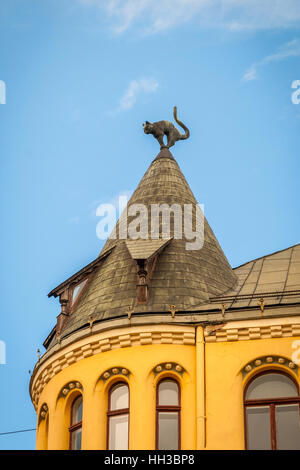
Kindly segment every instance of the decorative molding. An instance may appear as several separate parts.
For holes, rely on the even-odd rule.
[[[298,370],[298,366],[290,359],[282,356],[272,355],[273,356],[268,355],[270,356],[261,356],[250,362],[245,366],[243,367],[241,371],[244,379],[250,372],[252,372],[257,368],[266,365],[279,365],[284,366],[292,370],[293,370],[296,374]]]
[[[258,321],[256,326],[242,326],[240,321],[239,323],[241,326],[233,328],[232,321],[230,327],[228,324],[222,327],[218,326],[213,329],[211,328],[205,328],[204,334],[206,343],[217,342],[223,342],[247,340],[251,340],[273,338],[300,336],[300,323],[292,324],[285,324],[283,320],[282,324],[259,324]]]
[[[161,373],[164,372],[172,372],[170,371],[176,372],[182,376],[185,371],[185,370],[182,366],[177,363],[171,362],[165,362],[167,363],[163,363],[159,364],[153,368],[153,372],[155,375],[156,376]]]
[[[109,369],[108,369],[101,375],[100,380],[102,380],[105,382],[112,377],[116,375],[121,375],[125,377],[127,377],[130,375],[130,371],[126,368],[118,366],[119,367],[113,367]]]
[[[80,346],[72,345],[72,349],[63,347],[46,361],[38,364],[37,368],[34,372],[34,375],[31,386],[31,396],[34,407],[37,409],[40,396],[46,384],[57,374],[65,368],[81,360],[94,355],[112,350],[126,347],[159,344],[195,345],[195,332],[194,328],[188,327],[162,325],[159,330],[157,327],[150,326],[136,329],[132,327],[124,330],[123,334],[113,334],[113,331],[109,332],[90,335],[80,342]]]
[[[40,424],[41,421],[45,419],[46,419],[46,418],[48,411],[48,406],[45,402],[41,407],[41,410],[40,410],[38,423]]]
[[[59,394],[58,399],[62,397],[65,398],[69,393],[71,391],[75,389],[82,391],[83,388],[80,382],[76,381],[72,381],[70,382],[69,382],[65,385],[62,388]]]
[[[37,409],[40,396],[46,384],[57,374],[65,368],[85,358],[105,352],[125,347],[160,344],[195,345],[195,328],[190,326],[176,325],[152,324],[138,326],[124,327],[113,330],[97,332],[96,328],[83,338],[79,336],[77,341],[69,344],[63,339],[58,349],[51,354],[44,355],[37,364],[32,375],[30,388],[31,396],[35,409]],[[295,323],[296,317],[264,318],[252,320],[229,321],[225,324],[209,325],[204,329],[205,343],[218,342],[237,341],[300,336],[300,323]]]

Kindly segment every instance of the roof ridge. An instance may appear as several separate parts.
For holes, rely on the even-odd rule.
[[[235,266],[237,267],[231,268],[234,270],[246,265],[252,262],[258,261],[259,260],[276,254],[287,250],[293,248],[297,247],[295,246],[300,246],[300,243],[299,243],[292,245],[286,248],[279,250],[276,251],[260,257],[253,259],[241,264],[242,265]]]

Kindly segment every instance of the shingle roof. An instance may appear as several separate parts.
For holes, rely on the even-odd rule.
[[[227,308],[246,307],[256,307],[260,298],[263,298],[266,304],[288,304],[300,302],[300,244],[298,244],[282,250],[250,261],[234,269],[235,274],[237,275],[238,281],[234,289],[227,292],[225,296],[217,296],[211,299],[211,308],[217,303],[227,303]],[[210,307],[201,306],[206,309]]]
[[[125,243],[128,250],[133,260],[140,260],[142,259],[147,260],[163,249],[171,241],[171,237],[166,239],[152,240],[144,240],[140,239],[134,240],[126,240]]]
[[[100,255],[115,246],[110,255],[104,258],[96,269],[86,290],[69,319],[63,334],[68,334],[88,322],[88,316],[92,313],[95,320],[111,318],[125,315],[129,306],[133,307],[135,313],[140,312],[168,312],[171,304],[180,310],[185,311],[193,310],[196,305],[207,303],[212,296],[224,294],[234,287],[236,283],[236,277],[206,219],[204,219],[204,244],[202,250],[186,250],[186,239],[172,239],[160,253],[151,277],[148,302],[144,304],[136,305],[136,296],[137,274],[136,264],[126,245],[126,240],[118,239],[108,239]],[[196,204],[195,198],[176,161],[168,149],[163,149],[153,161],[128,203],[128,207],[135,203],[145,204],[150,211],[151,204],[192,204]],[[149,239],[151,239],[151,228],[149,224]],[[193,222],[195,225],[195,214],[193,214]],[[170,239],[175,234],[171,232]]]

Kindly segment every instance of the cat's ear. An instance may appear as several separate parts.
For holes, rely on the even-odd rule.
[[[146,121],[146,124],[150,124],[150,122],[148,121]]]

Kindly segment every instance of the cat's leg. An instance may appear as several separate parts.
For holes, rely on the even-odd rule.
[[[161,149],[167,147],[165,144],[163,139],[164,135],[165,134],[162,134],[158,136],[157,139],[160,145],[160,147]]]
[[[168,136],[168,140],[167,147],[169,148],[173,146],[174,146],[175,142],[176,144],[177,139],[173,136],[168,135],[170,136]]]

